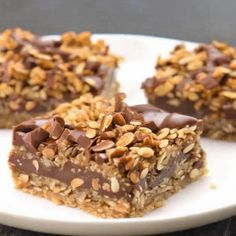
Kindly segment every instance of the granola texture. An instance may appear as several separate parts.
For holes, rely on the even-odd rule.
[[[28,193],[46,198],[58,204],[64,204],[71,207],[77,207],[99,217],[108,218],[133,217],[141,216],[163,205],[166,199],[174,193],[180,190],[188,184],[200,178],[206,171],[205,154],[199,143],[199,137],[203,130],[202,121],[192,117],[181,115],[175,113],[171,114],[150,105],[139,105],[130,107],[123,102],[124,94],[117,94],[114,99],[108,100],[101,96],[94,96],[90,94],[86,94],[70,103],[61,104],[53,111],[49,117],[37,118],[23,122],[14,128],[13,137],[13,148],[9,157],[9,163],[16,187]]]
[[[110,54],[109,48],[103,40],[93,41],[91,32],[84,32],[80,33],[68,32],[62,34],[58,40],[45,40],[41,37],[23,29],[15,28],[17,29],[7,29],[0,34],[0,123],[1,127],[5,127],[10,128],[12,125],[31,118],[33,116],[40,115],[53,110],[59,103],[71,101],[81,95],[89,92],[95,95],[101,94],[110,98],[117,89],[117,82],[114,81],[115,77],[114,73],[118,65],[119,58],[111,53]]]
[[[200,45],[193,50],[189,50],[183,45],[177,45],[168,58],[158,58],[156,66],[156,73],[152,78],[148,78],[142,85],[146,95],[150,103],[171,112],[177,112],[197,117],[204,120],[204,135],[213,138],[229,140],[236,140],[236,49],[223,42],[214,41],[209,45]]]

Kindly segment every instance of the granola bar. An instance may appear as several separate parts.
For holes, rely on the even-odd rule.
[[[103,218],[135,217],[140,216],[156,208],[161,207],[167,198],[204,174],[206,169],[205,154],[199,143],[199,137],[202,132],[202,121],[195,118],[175,113],[168,113],[156,107],[149,105],[139,105],[130,107],[123,102],[124,94],[118,94],[115,99],[110,101],[100,96],[94,97],[90,94],[86,94],[70,103],[61,104],[48,118],[37,118],[23,122],[15,127],[13,133],[13,148],[9,157],[9,163],[16,187],[28,193],[49,199],[58,204],[64,204],[71,207],[76,207]]]
[[[92,41],[90,32],[83,32],[78,34],[71,32],[63,33],[58,40],[45,41],[42,37],[37,36],[30,32],[18,28],[16,29],[8,29],[0,34],[0,126],[9,128],[15,124],[31,118],[33,116],[40,115],[52,110],[60,103],[70,101],[78,97],[82,94],[90,92],[95,95],[102,94],[108,97],[112,95],[117,88],[117,84],[114,80],[114,72],[118,65],[118,58],[109,52],[109,48],[103,40]]]
[[[185,45],[178,45],[167,59],[159,57],[157,62],[155,75],[144,82],[142,86],[150,103],[170,112],[178,112],[184,114],[193,116],[204,120],[204,135],[213,138],[229,140],[236,140],[236,50],[225,43],[214,41],[209,45],[200,45],[193,50],[186,49]]]

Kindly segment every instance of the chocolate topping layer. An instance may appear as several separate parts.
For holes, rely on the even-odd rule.
[[[203,118],[205,116],[213,114],[214,112],[209,109],[210,108],[206,106],[202,106],[201,109],[197,110],[194,109],[194,103],[188,100],[182,100],[180,105],[178,106],[173,106],[168,103],[168,99],[164,97],[159,97],[153,102],[152,103],[162,109],[165,109],[169,111],[170,112],[176,112],[190,116],[195,117],[199,119]],[[232,104],[226,104],[221,107],[223,112],[222,114],[222,118],[231,119],[236,119],[236,111],[233,107]]]
[[[87,150],[90,148],[94,140],[86,136],[84,131],[75,129],[74,127],[66,128],[70,126],[65,124],[64,119],[58,116],[54,116],[54,117],[42,119],[37,119],[29,121],[24,122],[18,125],[14,128],[13,137],[13,145],[22,145],[29,149],[33,153],[37,152],[38,145],[48,139],[48,138],[68,142],[77,144],[78,146]],[[165,128],[182,128],[186,126],[198,125],[202,124],[202,122],[192,117],[183,115],[176,113],[169,113],[156,107],[147,104],[128,107],[122,107],[122,102],[118,101],[116,107],[117,113],[114,114],[114,116],[118,122],[129,122],[133,120],[139,120],[143,123],[142,125],[149,128],[154,132],[160,129]],[[92,151],[96,152],[98,150],[104,150],[109,147],[113,147],[114,143],[108,140],[100,143],[92,147]],[[100,132],[102,137],[104,136],[104,132]]]
[[[142,114],[143,114],[145,122],[154,122],[158,129],[167,128],[182,128],[186,126],[187,125],[191,126],[197,124],[199,121],[195,118],[189,116],[183,115],[176,113],[169,113],[156,107],[149,104],[145,104],[141,105],[131,106],[130,109]]]
[[[60,137],[64,129],[64,119],[60,118],[62,117],[54,117],[50,120],[49,129],[48,131],[50,135],[50,138],[57,139]]]
[[[48,132],[47,132],[43,129],[39,127],[35,129],[30,132],[23,135],[22,136],[22,142],[27,149],[32,152],[37,152],[37,147],[38,149],[39,144],[47,140],[49,136]]]
[[[62,118],[56,116],[49,119],[38,119],[23,122],[15,127],[13,131],[13,144],[17,146],[22,145],[30,149],[28,150],[32,152],[36,152],[39,144],[45,141],[49,138],[56,139],[60,138],[61,141],[64,140],[69,142],[78,144],[78,146],[85,149],[89,148],[93,141],[85,136],[85,132],[73,129],[73,130],[67,128]],[[46,124],[49,128],[47,129],[42,129],[41,127]]]
[[[12,139],[13,145],[17,146],[22,145],[26,147],[29,151],[33,153],[37,152],[37,147],[38,149],[39,144],[45,141],[49,138],[49,134],[46,130],[41,128],[44,125],[50,121],[47,119],[40,119],[36,120],[31,120],[23,122],[20,124],[14,127],[13,132],[13,141]]]
[[[70,130],[69,133],[68,137],[68,141],[71,141],[76,143],[80,146],[79,147],[85,148],[83,149],[88,149],[91,145],[92,144],[92,140],[85,136],[85,132],[76,130]]]

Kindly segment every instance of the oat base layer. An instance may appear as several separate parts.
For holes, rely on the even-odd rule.
[[[143,216],[144,214],[163,206],[167,198],[179,191],[189,184],[197,180],[202,176],[208,172],[205,166],[205,154],[203,152],[201,157],[204,164],[201,168],[198,169],[194,168],[194,161],[192,160],[180,163],[171,178],[165,178],[159,186],[151,190],[148,190],[142,193],[138,192],[136,196],[129,202],[125,199],[118,199],[110,198],[106,196],[102,196],[91,190],[81,192],[73,189],[69,186],[55,179],[36,175],[37,174],[25,174],[16,170],[15,168],[12,168],[12,175],[16,187],[22,191],[37,196],[45,198],[59,205],[65,204],[64,205],[75,208],[79,208],[98,217],[105,218],[139,217]],[[193,154],[199,155],[200,149],[197,147]]]

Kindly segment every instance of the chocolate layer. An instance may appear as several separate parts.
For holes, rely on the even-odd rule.
[[[28,121],[23,122],[15,127],[13,130],[13,144],[17,146],[23,146],[27,148],[30,152],[35,153],[37,152],[37,149],[40,143],[42,143],[50,139],[60,139],[61,142],[65,141],[72,144],[76,144],[80,147],[87,149],[91,146],[93,140],[86,137],[84,131],[77,130],[65,124],[63,119],[59,117],[55,116],[54,117],[42,119],[36,119]],[[42,126],[45,126],[45,129],[42,129]]]
[[[183,115],[176,113],[169,113],[157,107],[148,104],[144,104],[142,105],[138,105],[130,107],[133,110],[143,115],[146,122],[154,122],[154,123],[158,129],[167,128],[182,128],[188,125],[190,126],[198,124],[200,121],[195,118],[189,116]]]
[[[39,144],[45,141],[49,138],[49,134],[46,130],[41,128],[44,125],[49,122],[49,119],[34,119],[36,120],[31,120],[23,122],[13,128],[13,145],[20,146],[25,146],[29,151],[34,153],[37,152],[37,147],[38,149]]]
[[[98,179],[101,186],[105,183],[108,183],[110,186],[110,181],[105,178],[102,174],[94,171],[87,170],[83,167],[76,165],[70,161],[66,162],[62,169],[55,165],[47,166],[40,162],[39,157],[35,156],[35,157],[31,159],[27,159],[21,154],[17,153],[13,153],[9,160],[10,164],[17,170],[26,174],[35,174],[39,176],[47,177],[55,179],[60,181],[70,186],[71,181],[75,178],[80,178],[84,180],[84,184],[79,187],[78,186],[78,190],[88,189],[92,188],[92,179]],[[131,188],[123,185],[118,192],[115,193],[111,191],[107,191],[100,187],[97,191],[99,194],[104,195],[111,197],[115,197],[119,198],[123,197],[126,198],[130,198]],[[33,160],[37,160],[39,165],[38,171],[33,164]]]
[[[180,100],[181,102],[179,106],[174,106],[169,104],[168,102],[169,98],[165,97],[157,97],[155,101],[151,101],[151,99],[149,102],[156,106],[169,112],[175,112],[183,114],[201,119],[205,116],[210,115],[215,113],[214,111],[210,110],[210,108],[205,105],[202,106],[201,109],[197,110],[194,109],[194,103],[188,100]],[[228,105],[224,105],[220,110],[222,118],[231,119],[236,119],[236,111],[231,104]]]
[[[185,153],[181,152],[179,155],[171,158],[166,169],[160,171],[159,173],[156,171],[150,175],[148,180],[148,184],[150,188],[153,188],[159,185],[165,178],[169,178],[169,177],[173,176],[174,173],[177,168],[179,163],[189,158],[190,157],[190,153],[183,154]]]
[[[46,166],[40,162],[39,156],[35,156],[31,159],[26,159],[22,153],[12,153],[10,157],[9,162],[11,166],[17,170],[26,174],[35,174],[39,176],[47,177],[55,179],[69,185],[74,178],[80,178],[84,180],[84,184],[76,189],[80,191],[84,189],[88,189],[92,188],[92,179],[98,179],[101,186],[105,183],[110,185],[110,181],[105,178],[102,174],[97,172],[88,170],[73,163],[69,161],[61,168],[57,167],[56,165]],[[191,153],[185,153],[185,155],[182,151],[179,155],[171,158],[166,168],[160,171],[153,169],[151,174],[141,180],[138,184],[134,185],[121,184],[120,190],[115,193],[111,191],[107,191],[100,187],[97,191],[99,194],[111,197],[121,198],[122,197],[128,200],[132,198],[132,192],[134,188],[138,188],[146,186],[149,190],[156,187],[166,178],[171,178],[173,175],[179,163],[189,158]],[[33,164],[34,159],[38,162],[38,171]],[[196,168],[202,168],[202,163],[197,163]]]
[[[67,128],[65,127],[67,126],[62,118],[55,116],[54,117],[42,119],[36,119],[24,122],[23,122],[15,127],[13,133],[13,145],[22,145],[30,149],[31,152],[36,152],[38,147],[40,143],[45,141],[49,138],[54,139],[66,140],[68,142],[75,143],[81,147],[88,149],[93,144],[93,139],[86,137],[84,131],[74,129],[73,127]],[[199,126],[202,122],[192,117],[183,115],[176,113],[169,113],[151,105],[145,104],[143,105],[138,105],[129,107],[125,109],[124,116],[128,122],[134,119],[137,119],[144,123],[142,125],[151,128],[154,132],[160,129],[165,128],[182,128],[188,125],[190,126],[195,125]],[[44,129],[40,128],[45,125]],[[121,106],[120,108],[121,112],[122,110]],[[116,114],[120,114],[119,112]]]

